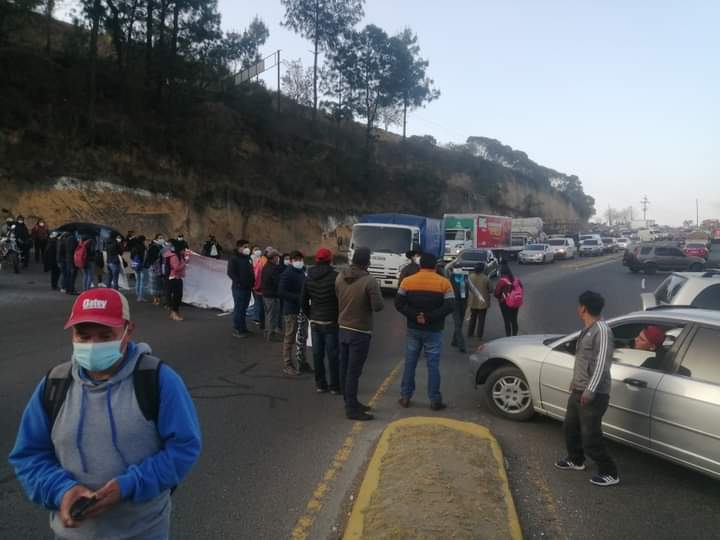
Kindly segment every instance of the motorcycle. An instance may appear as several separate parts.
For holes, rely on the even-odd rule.
[[[20,267],[23,260],[23,255],[20,243],[16,238],[14,233],[11,232],[8,236],[4,236],[0,238],[0,269],[2,268],[1,263],[2,261],[7,260],[12,267],[15,274],[20,273]]]

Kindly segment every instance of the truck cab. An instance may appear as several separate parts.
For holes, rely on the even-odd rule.
[[[410,262],[405,255],[409,250],[418,249],[420,242],[420,231],[419,227],[403,225],[367,223],[360,223],[353,226],[350,248],[350,259],[356,248],[361,247],[368,247],[371,252],[371,260],[368,272],[376,278],[382,288],[395,289],[399,288],[399,275],[403,268]]]
[[[457,257],[459,253],[466,249],[473,247],[472,229],[446,229],[445,232],[444,261],[448,262],[453,260]]]

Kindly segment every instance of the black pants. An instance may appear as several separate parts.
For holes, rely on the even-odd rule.
[[[75,292],[76,287],[77,269],[73,262],[67,262],[67,260],[64,264],[63,275],[63,287],[67,293]]]
[[[50,279],[51,283],[51,287],[54,291],[58,289],[58,284],[61,274],[60,267],[56,264],[54,264],[49,267],[51,274]]]
[[[339,358],[339,376],[340,390],[343,394],[345,402],[346,414],[360,413],[359,403],[357,398],[359,382],[363,367],[368,355],[371,335],[350,330],[339,329],[339,347],[340,351]]]
[[[333,390],[338,391],[340,386],[339,381],[338,342],[338,326],[335,324],[329,324],[325,325],[313,323],[311,325],[313,356],[314,360],[314,373],[317,388]],[[327,371],[325,364],[325,356],[327,356]]]
[[[168,304],[171,310],[178,311],[180,307],[182,301],[183,291],[183,279],[168,279]]]
[[[606,451],[602,431],[602,419],[608,407],[609,401],[609,394],[596,394],[594,400],[584,406],[580,402],[581,392],[576,391],[571,393],[567,405],[564,429],[568,457],[576,464],[583,464],[586,456],[597,462],[599,475],[617,475],[617,469],[615,463]]]
[[[457,347],[462,351],[465,350],[465,341],[462,330],[467,302],[467,299],[456,300],[453,313],[454,329],[452,344]]]
[[[468,328],[468,337],[471,338],[474,336],[481,339],[483,338],[485,325],[487,312],[487,309],[471,309],[471,314],[469,323]]]
[[[505,330],[507,337],[514,336],[518,336],[518,318],[519,308],[511,308],[507,306],[503,303],[500,303],[500,306],[504,322]]]
[[[48,241],[46,240],[36,240],[34,243],[34,249],[35,263],[39,263],[44,260],[44,256],[46,248]],[[44,270],[47,271],[47,268]]]

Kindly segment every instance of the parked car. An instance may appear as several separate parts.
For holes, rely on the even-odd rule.
[[[660,270],[699,272],[705,269],[705,260],[699,257],[688,256],[678,247],[670,245],[639,244],[632,250],[626,251],[623,261],[623,265],[627,266],[631,272],[636,273],[643,271],[647,274],[653,274]]]
[[[579,237],[579,242],[581,243],[587,240],[596,240],[601,241],[601,236],[598,234],[593,234],[595,233],[591,234],[581,234]]]
[[[579,256],[598,256],[603,255],[604,251],[604,246],[601,240],[597,239],[589,239],[581,241],[579,249]]]
[[[550,238],[547,242],[553,252],[556,259],[560,258],[565,259],[574,259],[577,254],[577,248],[573,239],[571,238]]]
[[[461,251],[453,262],[449,263],[445,268],[446,275],[451,273],[454,268],[459,268],[466,272],[470,272],[482,261],[485,265],[485,273],[490,277],[499,277],[499,262],[492,251],[493,250],[474,248],[469,248]]]
[[[607,321],[616,341],[611,370],[612,383],[609,408],[603,419],[605,436],[720,479],[720,364],[717,360],[717,352],[720,348],[720,311],[686,308],[661,309],[637,312]],[[566,336],[536,335],[497,339],[486,344],[470,357],[470,369],[476,386],[482,385],[487,406],[498,416],[515,420],[529,420],[536,412],[560,420],[564,418],[573,372],[575,348],[579,331]],[[665,343],[660,353],[632,349],[630,343],[646,326],[653,324],[665,330]]]
[[[667,277],[654,292],[641,294],[642,305],[645,310],[667,305],[684,306],[690,306],[698,308],[720,310],[720,271],[710,271],[702,273],[676,272]]]
[[[617,247],[622,250],[626,250],[630,244],[630,239],[626,237],[621,237],[616,240]]]
[[[603,237],[601,240],[603,244],[604,248],[604,253],[613,253],[617,252],[618,248],[614,238],[610,237]]]
[[[524,250],[519,253],[518,257],[518,261],[520,264],[533,263],[538,263],[543,264],[549,262],[555,262],[555,257],[553,251],[548,244],[528,244]]]
[[[683,251],[686,255],[698,257],[702,258],[707,261],[709,257],[710,253],[705,243],[699,242],[689,242],[685,244]]]

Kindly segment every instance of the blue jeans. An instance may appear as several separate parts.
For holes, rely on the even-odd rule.
[[[118,283],[120,270],[120,264],[108,262],[107,265],[108,274],[106,280],[106,285],[117,290],[119,287]]]
[[[83,290],[86,291],[92,288],[93,284],[94,270],[94,264],[89,261],[83,270]]]
[[[145,289],[148,276],[149,270],[145,268],[140,269],[136,270],[136,284],[135,291],[137,300],[142,300],[144,296]]]
[[[338,334],[338,326],[334,324],[323,325],[312,323],[311,325],[315,380],[317,388],[339,391]],[[326,378],[325,355],[327,355],[327,372],[328,378]]]
[[[442,332],[422,331],[408,328],[406,342],[406,355],[401,387],[401,396],[410,400],[415,390],[415,372],[421,353],[424,349],[428,372],[428,397],[431,402],[442,402],[440,390],[441,377],[439,367],[442,350]]]
[[[245,289],[234,286],[232,288],[232,293],[234,302],[233,321],[233,325],[236,330],[241,333],[246,333],[248,332],[246,324],[246,313],[250,302],[251,292],[249,289]]]

